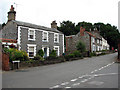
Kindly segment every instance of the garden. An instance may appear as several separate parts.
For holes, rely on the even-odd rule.
[[[14,48],[5,48],[4,47],[3,52],[9,54],[9,61],[10,69],[15,69],[17,68],[13,67],[13,62],[16,61],[20,61],[19,66],[19,68],[32,67],[46,65],[60,63],[68,61],[79,60],[84,58],[85,57],[89,57],[101,55],[105,55],[106,53],[106,51],[104,50],[100,52],[102,53],[98,54],[96,53],[98,52],[90,52],[86,51],[85,46],[85,44],[80,41],[76,46],[77,50],[67,54],[63,53],[63,55],[58,57],[55,50],[52,50],[49,55],[49,56],[50,57],[44,58],[43,59],[44,53],[42,49],[39,50],[34,58],[30,59],[28,56],[27,52],[20,50],[18,50]]]

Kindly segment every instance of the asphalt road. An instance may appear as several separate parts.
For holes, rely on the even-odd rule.
[[[71,88],[118,88],[118,65],[120,64],[116,63],[115,64],[116,57],[117,59],[117,53],[113,53],[115,54],[112,54],[101,56],[89,58],[85,58],[81,60],[79,60],[67,62],[52,65],[35,67],[26,69],[11,71],[2,73],[2,87],[5,88],[47,88],[51,89],[58,88],[66,88],[64,89]]]

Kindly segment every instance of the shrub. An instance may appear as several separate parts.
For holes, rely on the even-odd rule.
[[[85,44],[83,42],[79,41],[76,46],[77,50],[78,50],[82,53],[85,52],[86,48],[85,50]]]
[[[9,56],[10,62],[15,60],[26,61],[24,60],[29,60],[27,53],[24,51],[18,50],[13,48],[7,49],[5,47],[4,51],[9,54]]]
[[[57,56],[55,49],[54,51],[53,49],[50,53],[49,57],[52,58],[56,58]]]
[[[37,60],[44,61],[44,58],[38,55],[36,55],[33,59],[33,60]]]
[[[75,57],[81,57],[83,55],[78,51],[74,51],[73,53]]]
[[[38,55],[42,57],[44,56],[44,53],[42,49],[41,48],[38,52]]]

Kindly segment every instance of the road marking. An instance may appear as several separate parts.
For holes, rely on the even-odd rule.
[[[88,79],[83,79],[85,80],[81,81],[82,83],[88,81]]]
[[[79,84],[81,83],[76,83],[71,86],[74,86],[81,85]]]
[[[91,71],[91,73],[98,72],[96,71],[101,70],[115,63],[116,62],[114,62],[107,64],[107,65],[102,67],[97,70],[97,69],[93,71]]]
[[[79,79],[73,79],[69,81],[73,81],[73,82]]]
[[[111,75],[115,75],[119,73],[108,73],[106,74],[96,74],[92,76],[100,76]]]
[[[65,82],[60,85],[65,85],[69,84],[69,82]]]
[[[70,87],[64,87],[67,88],[72,88]]]
[[[57,88],[61,87],[59,85],[55,85],[57,86],[50,87],[50,89]]]

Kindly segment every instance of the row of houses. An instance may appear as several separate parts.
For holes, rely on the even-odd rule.
[[[2,36],[2,38],[0,38],[2,41],[2,45],[5,46],[13,47],[13,46],[19,49],[19,50],[23,50],[27,52],[30,58],[33,58],[40,49],[41,49],[45,52],[44,57],[48,57],[50,53],[53,49],[56,50],[57,55],[60,56],[64,53],[65,53],[65,45],[66,43],[66,51],[70,51],[71,52],[75,50],[76,50],[76,43],[80,40],[84,42],[86,46],[86,50],[93,52],[94,51],[99,51],[105,49],[109,50],[109,45],[108,45],[106,40],[101,36],[100,37],[100,33],[96,30],[89,32],[85,31],[85,29],[81,27],[80,30],[80,32],[76,35],[68,36],[64,37],[64,34],[58,30],[57,29],[57,25],[56,21],[53,21],[51,24],[51,28],[46,27],[38,25],[37,25],[30,23],[18,21],[15,20],[16,14],[15,10],[14,12],[14,8],[11,4],[11,8],[9,12],[8,13],[8,21],[4,27],[4,28],[0,30],[0,32]],[[64,38],[66,38],[66,42],[65,44],[64,42]]]
[[[85,31],[85,29],[81,27],[80,30],[80,32],[75,35],[67,36],[66,37],[66,51],[70,52],[70,53],[76,50],[77,50],[76,46],[79,41],[83,42],[85,44],[86,48],[87,51],[94,52],[104,50],[109,50],[109,46],[110,47],[108,43],[107,44],[107,40],[106,40],[102,37],[97,29],[93,29],[95,30],[88,32],[89,31]]]

